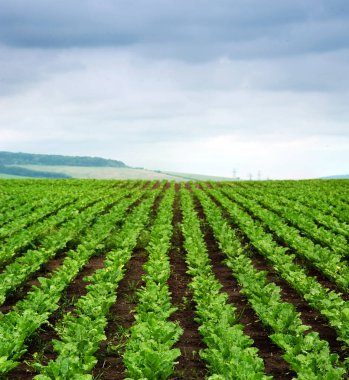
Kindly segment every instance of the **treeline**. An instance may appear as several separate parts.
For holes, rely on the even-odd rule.
[[[70,178],[72,177],[63,173],[58,173],[43,171],[37,171],[24,168],[15,166],[10,166],[0,165],[0,173],[25,177],[38,178]]]
[[[0,165],[43,165],[66,166],[74,166],[97,167],[109,167],[126,168],[127,166],[121,161],[106,159],[98,157],[78,156],[49,155],[43,154],[17,153],[7,152],[0,152]]]

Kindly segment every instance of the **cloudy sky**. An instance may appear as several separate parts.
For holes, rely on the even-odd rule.
[[[349,173],[349,2],[345,0],[214,0],[59,0],[1,0],[0,13],[0,150],[77,155],[90,155],[119,159],[130,165],[156,169],[231,176],[234,169],[241,178],[256,177],[259,170],[262,178],[311,178],[325,175]]]

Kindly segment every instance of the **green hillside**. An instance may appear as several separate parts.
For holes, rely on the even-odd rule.
[[[0,154],[0,165],[31,165],[70,166],[95,167],[109,167],[126,168],[127,166],[121,161],[106,159],[98,157],[80,156],[47,155],[45,154],[17,153],[8,152],[2,151]]]
[[[35,170],[36,172],[40,172],[62,173],[72,178],[85,179],[134,179],[157,180],[163,180],[161,179],[181,181],[185,179],[179,177],[144,169],[123,168],[105,167],[90,167],[68,166],[31,165],[22,165],[19,167],[30,170]]]
[[[91,157],[52,155],[22,153],[0,152],[0,178],[66,178],[89,179],[130,179],[182,181],[186,181],[190,180],[197,181],[203,181],[207,180],[214,181],[221,181],[234,180],[231,178],[185,173],[155,170],[149,170],[141,168],[133,168],[120,161],[95,157]]]
[[[37,172],[48,172],[66,175],[72,178],[85,179],[133,179],[156,180],[173,180],[178,182],[181,181],[226,181],[233,180],[232,178],[212,176],[196,174],[175,172],[165,172],[156,170],[152,170],[131,168],[94,167],[62,166],[35,165],[20,165],[21,168]]]
[[[1,165],[0,163],[0,173],[2,174],[13,175],[22,177],[39,178],[70,178],[72,177],[64,173],[58,171],[56,172],[52,172],[49,167],[47,171],[37,170],[19,166],[13,165]]]

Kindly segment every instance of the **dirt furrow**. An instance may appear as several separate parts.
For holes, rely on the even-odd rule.
[[[169,279],[169,288],[172,295],[172,304],[179,309],[171,316],[171,320],[178,321],[184,331],[181,337],[175,346],[181,350],[181,355],[175,368],[177,374],[170,379],[204,379],[207,373],[206,367],[199,355],[199,350],[206,348],[198,331],[199,326],[195,321],[195,305],[192,299],[192,294],[188,286],[191,281],[191,277],[186,273],[187,267],[185,260],[185,252],[183,248],[183,237],[180,228],[181,216],[178,193],[175,200],[173,224],[174,224],[174,232],[172,242],[172,248],[170,255],[171,275]],[[176,188],[177,192],[179,188],[177,184]]]
[[[108,318],[108,325],[106,331],[107,340],[103,342],[96,354],[98,361],[93,371],[93,375],[101,379],[110,380],[121,379],[125,377],[125,368],[123,364],[122,355],[129,333],[128,331],[134,322],[134,312],[137,301],[136,292],[143,284],[141,277],[144,275],[143,266],[147,259],[147,254],[145,250],[141,248],[134,251],[130,260],[126,267],[126,272],[124,277],[120,282],[117,292],[117,302],[111,307]]]
[[[266,374],[273,376],[272,378],[281,380],[292,379],[295,374],[291,371],[287,362],[282,357],[283,351],[269,339],[270,332],[265,328],[241,291],[241,287],[232,275],[232,271],[223,263],[225,256],[220,250],[210,228],[207,223],[201,205],[195,199],[196,209],[202,222],[204,237],[212,264],[213,270],[217,278],[223,286],[222,290],[228,294],[229,298],[229,302],[233,304],[236,308],[236,313],[239,317],[239,321],[244,327],[244,332],[254,340],[254,346],[259,350],[258,354],[264,361]]]
[[[141,234],[138,240],[138,246],[133,252],[130,260],[126,266],[126,272],[117,289],[117,298],[116,302],[109,311],[107,328],[105,332],[107,339],[101,343],[100,347],[96,354],[98,361],[93,370],[93,376],[107,380],[123,379],[126,375],[126,369],[123,363],[122,357],[127,340],[129,336],[129,330],[135,321],[134,315],[137,302],[137,290],[145,284],[141,277],[145,274],[143,266],[147,260],[148,255],[144,248],[147,242],[143,241],[143,237],[146,241],[146,235]],[[162,197],[163,193],[161,193],[154,202],[150,219],[150,223],[154,219]],[[153,184],[152,189],[156,189],[160,186],[160,182],[158,181]],[[151,182],[147,181],[146,187],[150,186]],[[149,225],[143,231],[149,230]]]

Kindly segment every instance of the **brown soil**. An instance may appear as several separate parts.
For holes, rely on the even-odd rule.
[[[319,333],[320,338],[328,341],[331,351],[337,353],[343,359],[348,356],[349,352],[344,350],[341,343],[337,339],[337,334],[335,330],[329,326],[325,318],[316,310],[311,307],[288,283],[278,276],[270,264],[268,264],[264,257],[259,254],[256,250],[252,249],[253,255],[252,260],[255,267],[260,270],[264,270],[268,272],[267,279],[271,282],[273,282],[281,288],[281,296],[283,301],[288,302],[294,305],[296,309],[300,314],[300,318],[304,324],[310,326],[311,330]]]
[[[304,324],[310,326],[309,332],[312,330],[319,333],[320,338],[328,341],[331,351],[338,354],[341,359],[345,359],[349,353],[348,349],[343,348],[343,346],[337,339],[337,334],[335,330],[328,325],[328,321],[318,311],[313,309],[288,283],[279,276],[272,266],[250,243],[248,238],[237,226],[232,223],[227,212],[222,209],[224,215],[229,222],[230,226],[234,229],[237,235],[244,245],[248,245],[252,261],[256,269],[266,271],[268,280],[277,284],[281,289],[281,297],[283,301],[288,302],[294,305],[296,309],[300,314],[300,318]],[[322,278],[322,282],[331,284],[326,278]]]
[[[126,377],[126,369],[124,365],[122,356],[128,335],[128,331],[135,321],[134,314],[137,301],[136,292],[144,283],[141,277],[145,274],[143,267],[147,259],[147,253],[143,247],[137,247],[134,251],[130,260],[126,266],[126,272],[117,289],[117,299],[115,304],[111,308],[109,312],[108,323],[106,331],[106,335],[107,339],[101,343],[100,347],[96,354],[98,361],[93,370],[93,376],[97,376],[101,379],[109,380],[122,379]],[[150,220],[154,219],[157,210],[163,193],[155,200],[152,211],[152,216]],[[153,185],[153,189],[159,188],[160,182],[158,181]],[[115,349],[116,345],[120,348]]]
[[[176,193],[181,189],[182,185],[181,183],[175,183],[175,189]]]
[[[198,331],[198,325],[195,321],[195,305],[192,299],[192,294],[188,287],[191,280],[190,276],[186,273],[187,267],[185,261],[185,252],[183,248],[183,237],[180,230],[181,215],[178,196],[177,194],[174,207],[174,217],[173,221],[174,227],[174,232],[172,242],[173,247],[169,254],[171,269],[171,275],[168,282],[170,291],[172,295],[172,304],[179,309],[169,318],[173,321],[178,321],[184,332],[174,347],[179,348],[182,354],[178,359],[178,363],[175,367],[176,375],[170,379],[201,379],[205,378],[207,371],[204,364],[199,355],[199,350],[206,348]]]
[[[105,253],[100,252],[96,255],[91,257],[89,261],[79,273],[66,290],[64,295],[59,302],[59,307],[55,313],[53,313],[49,319],[49,323],[42,326],[30,339],[28,346],[28,351],[22,356],[20,364],[8,374],[8,379],[19,379],[23,380],[32,379],[36,373],[30,365],[33,361],[33,354],[38,351],[42,355],[41,362],[46,364],[49,360],[53,360],[57,357],[57,353],[53,350],[52,339],[60,339],[53,326],[59,323],[66,314],[74,311],[74,304],[78,298],[86,294],[88,282],[84,281],[84,277],[93,274],[96,270],[104,267]],[[65,257],[62,256],[47,263],[41,271],[42,275],[46,277],[50,275],[50,270],[54,270],[61,264]],[[28,291],[32,285],[40,286],[40,284],[36,278],[27,282],[23,288],[24,293]],[[13,297],[12,305],[7,302],[3,307],[8,308],[14,305],[17,297]],[[139,200],[130,206],[130,209],[134,208],[141,201]],[[109,204],[102,214],[104,214],[113,206]]]
[[[217,278],[223,286],[222,291],[226,292],[229,296],[228,301],[236,307],[236,313],[240,318],[239,322],[243,325],[245,334],[251,337],[254,342],[253,346],[259,349],[258,354],[264,361],[265,369],[265,373],[272,376],[276,379],[284,380],[293,378],[295,374],[290,370],[289,365],[282,357],[283,351],[269,339],[270,332],[263,325],[243,294],[241,292],[241,288],[236,280],[232,275],[232,271],[223,262],[225,257],[219,248],[211,230],[206,223],[203,223],[203,231],[207,247],[212,264],[213,270]],[[202,208],[196,200],[196,208],[199,216],[203,222],[205,218]]]
[[[39,352],[43,355],[42,359],[42,363],[48,363],[49,360],[55,360],[58,354],[53,350],[52,341],[54,339],[60,339],[54,328],[54,326],[61,322],[62,318],[68,313],[74,311],[74,304],[78,298],[86,294],[87,290],[85,286],[89,283],[83,280],[84,277],[92,274],[98,269],[102,268],[104,265],[105,254],[101,254],[91,258],[86,266],[81,271],[72,283],[68,287],[63,298],[60,302],[58,310],[49,318],[49,324],[42,326],[30,340],[27,353],[23,355],[21,362],[16,368],[9,373],[8,378],[11,379],[32,379],[36,372],[31,368],[30,364],[33,360],[34,353]],[[40,284],[37,280],[32,280],[33,284],[38,285]]]
[[[295,262],[304,268],[309,276],[316,277],[317,281],[323,286],[329,289],[343,294],[343,299],[349,300],[349,294],[347,291],[343,293],[342,289],[331,280],[327,278],[324,274],[314,267],[313,263],[305,258],[299,256],[299,255],[294,249],[289,247],[285,241],[279,237],[267,226],[262,222],[262,226],[266,233],[272,235],[274,241],[278,243],[279,245],[289,249],[286,253],[296,255]],[[259,223],[260,223],[260,219],[250,211],[246,208],[239,202],[236,202],[243,211]],[[229,221],[231,219],[228,217]]]
[[[301,236],[306,238],[310,240],[314,243],[326,249],[332,250],[332,246],[328,243],[306,231],[301,227],[299,227],[297,223],[289,220],[285,218],[282,212],[272,209],[268,209],[268,206],[262,202],[258,201],[257,201],[261,207],[267,209],[274,214],[283,219],[284,222],[289,226],[294,228],[298,230]],[[318,223],[310,217],[308,217],[311,222],[315,224],[317,228],[321,227],[328,232],[334,235],[339,235],[338,233],[334,232],[327,227]],[[291,206],[286,206],[289,207]]]
[[[138,288],[143,285],[141,278],[144,275],[143,266],[147,258],[146,252],[142,249],[136,249],[133,253],[131,259],[127,265],[125,276],[120,282],[117,292],[118,296],[117,301],[111,308],[109,313],[108,324],[106,331],[107,340],[101,343],[100,349],[96,353],[98,361],[93,371],[93,375],[105,380],[120,379],[125,378],[125,369],[121,355],[123,351],[122,348],[118,353],[111,350],[112,345],[124,345],[127,335],[127,330],[131,327],[134,322],[134,312],[137,300],[135,295]]]
[[[170,188],[171,187],[171,183],[170,182],[166,182],[165,187],[164,185],[164,190],[166,190]]]
[[[144,190],[149,188],[151,184],[151,181],[147,181],[143,186],[142,189]]]
[[[173,305],[179,308],[170,319],[178,322],[185,331],[176,345],[182,353],[175,368],[176,374],[170,380],[189,379],[204,379],[207,375],[205,364],[198,354],[200,350],[206,348],[198,331],[198,325],[195,321],[195,306],[188,285],[192,278],[186,273],[185,252],[183,248],[183,237],[179,227],[181,220],[178,194],[176,195],[174,220],[174,233],[170,255],[171,274],[169,282]],[[102,379],[123,379],[126,375],[122,359],[123,348],[127,337],[128,330],[134,322],[134,312],[137,300],[134,293],[142,284],[143,266],[147,258],[146,251],[138,244],[127,267],[124,278],[120,282],[117,292],[117,300],[110,310],[106,332],[107,340],[102,343],[97,354],[98,362],[92,373]],[[219,249],[210,229],[203,223],[205,237],[214,272],[223,286],[222,290],[228,294],[229,300],[235,307],[245,331],[254,341],[254,346],[259,349],[259,354],[264,360],[266,373],[277,379],[290,379],[295,375],[281,356],[282,352],[269,338],[270,332],[263,326],[243,295],[237,281],[233,278],[231,270],[222,263],[224,256]],[[86,292],[87,282],[83,281],[83,277],[90,275],[103,266],[105,256],[103,252],[92,258],[66,290],[66,294],[60,304],[60,308],[52,315],[49,321],[52,325],[44,325],[28,342],[28,351],[21,359],[21,364],[8,374],[8,379],[18,379],[25,380],[32,379],[37,374],[25,361],[29,363],[33,360],[33,353],[38,352],[43,354],[42,362],[47,364],[48,360],[57,358],[52,346],[52,339],[59,339],[53,327],[58,323],[67,312],[74,312],[74,302]],[[348,357],[348,353],[337,341],[335,332],[318,312],[311,309],[307,303],[283,280],[279,277],[272,267],[258,251],[249,245],[252,262],[257,269],[267,271],[267,278],[280,286],[283,300],[292,303],[298,311],[303,322],[319,333],[320,337],[328,341],[332,352],[337,352],[341,358]],[[3,313],[9,311],[18,300],[23,298],[32,285],[39,285],[36,278],[26,282],[22,289],[9,297],[5,305],[0,308]],[[35,276],[47,276],[64,261],[64,252],[60,252],[56,258],[48,262]],[[336,286],[304,260],[296,259],[308,268],[309,275],[316,276],[321,284],[331,289],[338,290]],[[242,243],[248,245],[249,241],[245,234],[230,222]],[[157,189],[161,182],[148,182],[142,187]],[[196,202],[197,210],[201,219],[205,219],[200,205]],[[176,193],[183,185],[190,190],[190,185],[177,183],[175,187]],[[160,201],[161,195],[154,204],[152,220]],[[164,187],[164,191],[170,186],[169,182]],[[349,300],[349,294],[344,294],[345,298]],[[132,208],[139,202],[135,202],[131,207]],[[120,344],[120,349],[114,348]],[[192,185],[200,188],[199,184]]]

